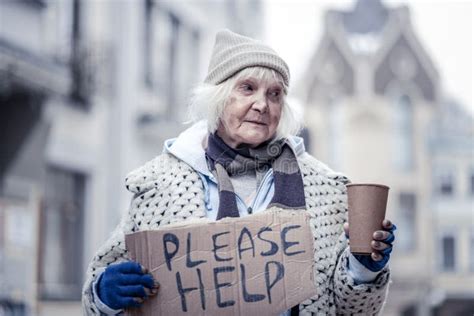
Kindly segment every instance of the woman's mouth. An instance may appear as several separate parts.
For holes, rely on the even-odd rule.
[[[252,123],[254,124],[263,126],[267,125],[265,122],[261,121],[247,120],[248,121],[244,121],[248,123]]]

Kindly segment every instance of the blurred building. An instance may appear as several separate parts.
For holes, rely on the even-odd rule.
[[[0,179],[0,315],[81,315],[80,294],[86,267],[96,249],[107,237],[128,205],[130,197],[123,187],[123,179],[128,172],[161,152],[163,139],[175,136],[183,127],[186,99],[191,86],[204,78],[216,30],[226,27],[257,38],[263,34],[261,1],[212,1],[202,0],[190,1],[126,0],[119,1],[43,0],[0,1],[0,124],[1,132]]]
[[[472,118],[454,101],[444,101],[441,110],[437,113],[430,130],[429,143],[429,150],[431,158],[430,165],[432,171],[431,186],[430,210],[433,214],[433,220],[434,240],[432,246],[432,269],[437,274],[432,283],[433,293],[432,302],[434,315],[474,315],[474,166],[474,126]]]
[[[472,315],[474,311],[474,272],[472,268],[474,253],[473,235],[474,227],[473,217],[474,187],[473,178],[474,128],[472,116],[451,102],[446,102],[441,94],[440,80],[436,67],[417,36],[410,21],[410,10],[406,7],[389,8],[379,0],[358,0],[350,11],[330,11],[326,14],[324,34],[298,87],[298,94],[306,106],[305,113],[311,147],[317,157],[334,168],[348,174],[353,182],[383,183],[391,186],[387,216],[398,224],[397,239],[391,263],[393,279],[384,315]]]

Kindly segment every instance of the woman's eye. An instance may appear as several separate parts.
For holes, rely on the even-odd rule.
[[[280,91],[272,91],[271,93],[270,91],[270,96],[275,97],[273,98],[278,98],[280,95]]]
[[[253,91],[253,87],[251,85],[247,84],[243,84],[242,87],[243,90],[246,91]]]

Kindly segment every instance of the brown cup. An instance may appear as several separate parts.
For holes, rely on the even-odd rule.
[[[373,233],[378,230],[382,230],[382,224],[385,217],[389,187],[384,185],[376,184],[347,184],[348,204],[349,226],[350,246],[350,250],[352,254],[366,255],[370,255],[372,251],[371,242],[373,239]]]

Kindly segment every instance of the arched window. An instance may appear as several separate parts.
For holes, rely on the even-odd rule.
[[[393,152],[392,157],[395,168],[401,171],[408,171],[412,169],[414,164],[414,155],[413,140],[414,136],[413,123],[413,105],[409,96],[405,95],[402,95],[396,99],[394,103],[393,132],[394,139],[393,140]]]
[[[398,196],[398,200],[397,225],[399,228],[400,232],[397,236],[397,248],[402,251],[407,252],[415,250],[417,246],[416,243],[416,225],[417,213],[416,196],[414,192],[400,192]]]

